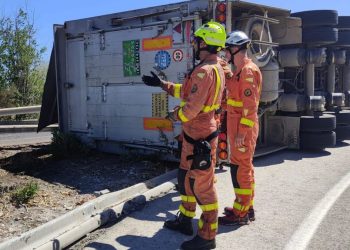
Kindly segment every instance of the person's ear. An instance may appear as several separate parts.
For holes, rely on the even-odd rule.
[[[202,40],[200,42],[200,48],[203,48],[207,46],[205,42]]]

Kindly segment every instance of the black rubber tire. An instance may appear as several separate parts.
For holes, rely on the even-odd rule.
[[[266,66],[270,61],[270,60],[274,53],[272,47],[263,45],[252,44],[248,50],[248,54],[250,58],[252,58],[253,62],[260,68]],[[238,25],[238,28],[246,33],[251,39],[256,40],[258,40],[256,36],[260,35],[262,29],[263,30],[264,30],[263,34],[267,36],[268,32],[267,28],[262,26],[263,22],[261,19],[257,18],[250,18],[240,22]],[[262,55],[258,54],[256,54],[255,50],[256,48],[257,50],[256,45],[257,47],[262,46],[263,53]],[[264,38],[266,41],[267,37]]]
[[[292,13],[291,17],[298,17],[302,18],[302,27],[306,27],[325,26],[334,26],[338,24],[338,12],[335,10],[313,10],[311,11],[307,11]]]
[[[336,43],[338,40],[338,29],[330,27],[315,27],[311,28],[303,28],[302,35],[302,39],[303,43],[305,43],[315,45],[323,45]]]
[[[342,30],[344,31],[339,31],[338,34],[338,40],[336,44],[335,42],[335,45],[345,47],[350,47],[350,30]]]
[[[332,111],[328,111],[324,112],[324,114],[335,115],[336,117],[336,124],[350,125],[350,110],[343,110],[336,112]]]
[[[337,141],[350,140],[350,125],[343,125],[339,124],[338,126],[337,124],[337,127],[335,131],[336,131],[336,139]]]
[[[336,142],[336,134],[333,130],[329,132],[315,133],[309,133],[301,132],[300,135],[300,148],[303,149],[322,149],[335,146]]]
[[[338,16],[338,25],[336,27],[340,30],[350,30],[350,16]]]
[[[336,127],[336,117],[333,115],[328,114],[324,114],[320,116],[301,116],[300,119],[300,131],[303,132],[316,132],[331,131],[335,129]]]

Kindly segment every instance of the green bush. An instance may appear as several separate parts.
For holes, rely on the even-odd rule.
[[[78,137],[72,134],[60,132],[57,128],[52,131],[53,138],[52,136],[51,148],[51,152],[55,158],[64,158],[76,155],[87,155],[90,151],[90,150],[86,145],[82,143]]]
[[[21,188],[17,188],[17,190],[11,194],[11,201],[15,203],[16,203],[17,206],[27,203],[28,203],[29,200],[32,199],[37,192],[39,188],[39,187],[38,183],[32,182],[28,184]]]

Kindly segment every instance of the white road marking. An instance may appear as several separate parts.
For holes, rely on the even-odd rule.
[[[304,250],[308,245],[314,234],[324,218],[330,209],[336,201],[342,194],[350,185],[350,172],[340,180],[324,197],[314,208],[308,217],[303,221],[299,227],[295,232],[287,244],[284,250]]]

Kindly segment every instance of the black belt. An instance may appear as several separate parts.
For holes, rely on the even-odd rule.
[[[187,142],[193,145],[197,142],[202,140],[201,139],[197,140],[195,140],[189,136],[183,131],[184,137]],[[217,137],[219,133],[218,131],[214,131],[214,132],[209,135],[209,136],[204,139],[205,141],[209,142],[213,139]]]

